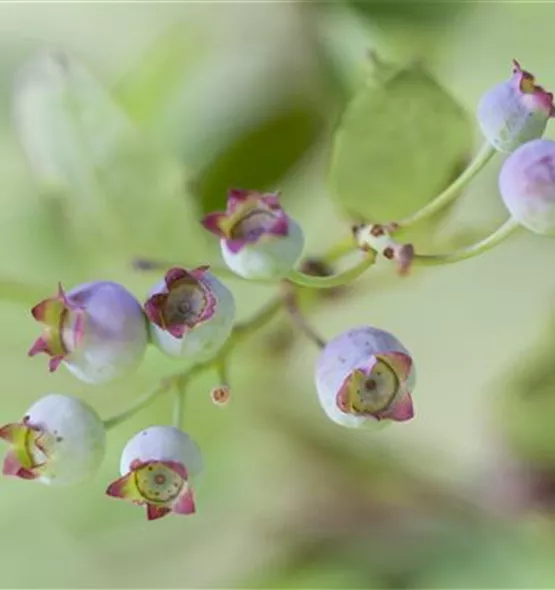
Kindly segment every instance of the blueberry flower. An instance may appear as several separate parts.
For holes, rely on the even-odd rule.
[[[230,291],[210,272],[208,265],[187,271],[181,268],[173,268],[168,271],[163,280],[154,288],[144,306],[145,312],[151,323],[151,339],[168,356],[194,358],[199,360],[208,358],[216,354],[227,339],[232,329],[235,313],[234,299]]]
[[[503,152],[511,152],[520,145],[533,139],[540,138],[544,133],[548,119],[555,115],[555,108],[553,104],[553,94],[536,84],[534,76],[521,68],[517,61],[513,61],[513,74],[510,79],[497,85],[484,94],[479,103],[477,111],[477,116],[482,132],[489,143],[497,150]]]
[[[138,433],[128,442],[123,451],[120,466],[121,477],[110,484],[106,492],[110,496],[127,500],[137,505],[146,506],[148,520],[158,519],[170,513],[187,515],[195,513],[195,504],[191,482],[192,478],[200,474],[203,467],[200,451],[195,442],[186,434],[175,427],[163,426],[153,426]]]
[[[147,322],[139,302],[121,285],[111,282],[100,281],[81,285],[65,294],[61,284],[56,296],[44,300],[31,309],[35,320],[45,325],[42,335],[37,339],[29,351],[29,357],[43,352],[50,356],[49,368],[52,373],[63,363],[71,373],[81,380],[90,383],[102,383],[123,375],[135,369],[141,361],[148,342]]]
[[[278,193],[263,194],[255,191],[237,190],[229,190],[226,213],[209,213],[203,220],[204,227],[219,237],[223,259],[231,270],[243,278],[268,280],[284,278],[294,266],[300,257],[304,247],[304,237],[300,226],[286,214],[280,205]]]
[[[21,422],[8,424],[0,428],[0,438],[9,443],[11,447],[4,459],[3,474],[54,485],[65,485],[78,483],[92,476],[97,470],[104,456],[105,448],[105,429],[102,421],[93,409],[78,398],[57,394],[49,394],[39,400],[29,408]]]
[[[326,414],[334,421],[344,426],[353,427],[375,424],[381,421],[406,421],[411,419],[414,414],[411,392],[415,382],[415,372],[410,354],[394,336],[387,332],[371,327],[359,327],[343,333],[332,340],[325,346],[317,363],[315,379],[319,400]]]
[[[501,196],[513,219],[529,230],[537,234],[550,235],[555,235],[555,141],[539,139],[527,143],[519,148],[505,160],[499,176],[499,187]]]

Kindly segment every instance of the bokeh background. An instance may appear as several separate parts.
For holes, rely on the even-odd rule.
[[[58,279],[66,286],[99,278],[121,281],[141,299],[159,274],[134,271],[131,260],[142,255],[188,265],[219,261],[217,246],[197,225],[201,212],[223,206],[227,187],[282,189],[285,206],[305,227],[308,255],[318,255],[347,235],[352,221],[374,217],[382,221],[417,209],[451,180],[482,142],[472,115],[481,93],[509,75],[515,57],[548,88],[555,88],[555,72],[547,41],[555,24],[555,5],[526,3],[224,3],[48,4],[0,4],[0,298],[2,397],[0,412],[4,423],[19,418],[37,397],[52,391],[82,396],[107,417],[123,409],[184,365],[151,351],[136,376],[98,388],[77,382],[63,369],[49,376],[44,358],[27,359],[26,352],[38,333],[27,308],[54,291]],[[216,377],[209,373],[194,381],[188,393],[185,427],[203,448],[206,469],[198,495],[198,513],[192,518],[170,517],[149,524],[139,508],[104,497],[105,484],[116,477],[122,445],[142,426],[170,421],[172,397],[163,397],[109,434],[108,454],[95,480],[76,488],[56,489],[4,478],[0,480],[1,587],[12,588],[522,588],[554,586],[555,417],[554,242],[521,232],[490,253],[457,265],[419,270],[403,280],[382,263],[351,287],[328,297],[304,296],[305,312],[327,339],[348,327],[368,323],[394,332],[412,352],[417,364],[416,419],[376,433],[345,430],[325,419],[312,386],[316,348],[293,331],[284,314],[233,353],[233,401],[225,410],[210,404],[209,391]],[[507,217],[497,193],[498,155],[450,211],[409,235],[421,252],[439,252],[467,244],[493,230]],[[345,106],[368,83],[380,97],[361,120],[358,140],[377,156],[349,168],[350,195],[335,190],[328,165],[333,136]],[[245,319],[271,298],[275,289],[229,280]],[[404,95],[385,92],[368,51],[409,72]],[[61,51],[85,69],[75,78],[65,78],[62,70],[26,65],[44,50]],[[426,110],[420,82],[410,82],[410,72],[422,67],[440,105]],[[17,91],[24,67],[32,86],[24,104]]]

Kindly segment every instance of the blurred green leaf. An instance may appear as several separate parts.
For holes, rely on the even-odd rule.
[[[553,323],[551,320],[549,332],[541,336],[538,342],[520,355],[503,377],[503,381],[500,387],[495,411],[496,425],[506,439],[510,448],[520,457],[537,464],[552,467],[555,463],[555,430],[553,426],[555,419],[555,367],[553,361],[555,342],[552,335]]]
[[[312,105],[300,102],[288,104],[286,107],[270,113],[262,122],[246,130],[220,152],[200,174],[194,186],[195,191],[199,196],[204,212],[224,207],[227,190],[232,187],[263,190],[279,188],[275,185],[285,176],[314,143],[322,131],[325,121],[320,111]]]
[[[175,97],[197,69],[201,60],[208,52],[207,41],[199,29],[180,22],[177,26],[165,32],[135,65],[129,73],[119,80],[114,89],[114,94],[131,118],[152,130],[161,124],[161,120]]]
[[[353,564],[348,562],[344,563],[334,555],[325,555],[320,559],[311,559],[303,561],[284,571],[269,572],[269,576],[262,580],[256,579],[256,584],[249,585],[250,588],[285,589],[297,590],[302,589],[326,589],[335,590],[340,588],[344,590],[353,589],[364,589],[379,588],[383,587],[377,579],[371,579],[362,568],[353,568]]]
[[[528,539],[521,529],[516,530],[513,522],[510,527],[499,526],[494,522],[484,522],[476,526],[460,525],[449,528],[443,536],[433,540],[431,558],[424,566],[419,575],[413,577],[410,588],[478,588],[551,588],[555,579],[555,570],[553,566],[551,541],[544,537],[539,544],[536,538]]]
[[[117,244],[163,253],[165,248],[156,248],[169,235],[181,235],[184,224],[188,224],[188,230],[194,233],[192,208],[183,197],[185,178],[181,165],[162,151],[141,134],[107,90],[76,60],[60,52],[49,52],[38,55],[20,70],[14,100],[14,107],[20,139],[42,194],[58,194],[62,214],[76,239],[106,246]]]
[[[447,20],[457,18],[463,11],[468,10],[470,3],[458,2],[402,2],[386,0],[367,2],[362,2],[358,0],[346,0],[346,4],[350,6],[357,12],[362,15],[374,20],[386,19],[418,24],[435,25],[443,23]]]
[[[378,73],[385,72],[382,76],[373,76],[365,87],[357,93],[343,115],[336,133],[333,150],[330,178],[335,197],[344,209],[357,219],[383,222],[402,217],[420,208],[436,196],[449,182],[462,161],[466,160],[471,147],[472,130],[468,116],[456,101],[422,66],[415,64],[392,74],[378,64]]]

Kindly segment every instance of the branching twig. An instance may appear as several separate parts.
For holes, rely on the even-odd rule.
[[[323,348],[326,346],[326,342],[312,327],[306,320],[299,307],[298,296],[295,287],[291,284],[287,282],[283,282],[283,297],[284,307],[296,327],[310,340],[316,344],[319,348]]]

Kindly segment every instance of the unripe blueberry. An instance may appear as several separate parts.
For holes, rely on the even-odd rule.
[[[483,95],[478,105],[477,116],[482,132],[490,144],[500,152],[511,152],[523,143],[541,137],[544,132],[549,118],[555,116],[555,109],[553,105],[553,94],[544,90],[541,86],[536,85],[534,76],[521,68],[517,61],[513,61],[513,74],[510,79],[497,85]]]
[[[101,464],[105,451],[105,431],[103,423],[96,411],[79,399],[71,396],[56,394],[49,394],[39,400],[29,408],[21,422],[8,424],[0,428],[0,437],[9,443],[11,447],[4,459],[3,470],[4,474],[54,485],[67,485],[81,482],[93,475]]]
[[[215,355],[230,335],[235,315],[235,302],[232,294],[209,270],[208,265],[188,271],[180,268],[172,268],[166,274],[163,281],[156,285],[144,306],[145,312],[151,323],[151,338],[161,351],[170,356],[192,358],[199,360],[207,359]]]
[[[177,428],[168,426],[152,426],[136,434],[126,445],[121,456],[120,469],[121,477],[110,484],[106,492],[110,496],[127,500],[138,505],[146,505],[148,520],[158,519],[172,512],[187,515],[195,512],[195,504],[191,482],[193,478],[199,475],[203,468],[202,456],[196,443],[186,434]]]
[[[57,296],[43,300],[32,309],[33,318],[45,325],[45,329],[29,351],[29,357],[43,352],[50,356],[49,367],[52,373],[62,363],[80,380],[90,383],[103,383],[123,375],[137,368],[142,359],[148,343],[148,331],[147,322],[139,302],[121,285],[105,280],[81,285],[66,293],[60,284]]]
[[[151,339],[161,351],[170,356],[201,360],[205,360],[215,355],[229,337],[235,317],[235,301],[229,289],[210,272],[208,266],[201,266],[188,271],[182,268],[171,268],[166,274],[163,280],[155,286],[144,306],[145,312],[151,323]]]
[[[364,326],[344,332],[329,342],[321,353],[317,363],[315,381],[320,403],[328,416],[334,421],[344,426],[355,427],[374,425],[383,420],[400,421],[410,420],[414,415],[411,393],[415,383],[415,372],[410,354],[400,342],[390,333],[376,328]]]
[[[226,213],[211,213],[202,220],[204,227],[219,237],[222,256],[227,266],[238,275],[247,279],[271,280],[284,278],[293,268],[301,256],[304,246],[304,235],[299,225],[285,213],[279,203],[279,193],[265,194],[253,191],[237,190],[229,190]]]
[[[537,234],[550,235],[555,235],[555,141],[539,139],[527,143],[520,147],[505,160],[499,176],[499,185],[500,193],[505,205],[514,219],[529,230]]]

